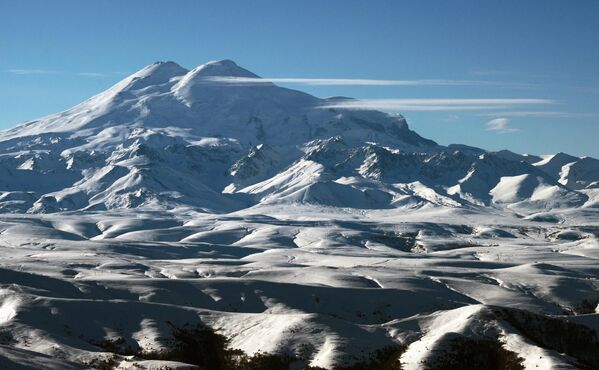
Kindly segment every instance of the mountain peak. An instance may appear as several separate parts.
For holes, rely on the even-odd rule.
[[[155,61],[155,62],[149,65],[150,66],[173,67],[172,66],[180,68],[184,68],[177,63],[173,61]]]
[[[200,65],[189,72],[192,78],[201,77],[211,77],[215,76],[232,77],[239,77],[260,78],[257,75],[241,67],[231,60],[225,59],[223,60],[213,61]]]
[[[171,61],[158,61],[143,68],[125,79],[127,82],[126,90],[137,90],[152,85],[157,85],[165,83],[175,77],[182,76],[190,72],[176,63]]]
[[[199,97],[206,94],[212,95],[216,92],[211,88],[208,93],[206,88],[211,86],[223,87],[214,78],[224,77],[227,78],[233,77],[250,78],[260,78],[257,75],[239,66],[234,61],[226,60],[213,61],[203,64],[191,70],[176,83],[172,89],[176,95],[181,97],[186,101],[191,102],[204,99]],[[233,90],[226,89],[227,94]]]
[[[178,64],[172,61],[157,61],[146,66],[133,74],[130,77],[142,78],[154,75],[172,75],[172,76],[185,74],[189,71]]]
[[[579,158],[563,152],[559,152],[553,156],[552,159],[555,160],[561,159],[566,160],[575,160],[579,159]]]

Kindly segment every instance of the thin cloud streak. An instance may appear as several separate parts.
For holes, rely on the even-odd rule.
[[[8,69],[7,72],[19,75],[31,75],[50,74],[54,74],[59,73],[56,71],[40,69]]]
[[[568,112],[558,111],[509,111],[505,112],[482,113],[478,116],[491,116],[514,117],[526,117],[567,118],[582,118],[597,117],[599,114],[587,113]]]
[[[54,74],[69,75],[73,75],[87,77],[104,77],[108,76],[104,73],[94,72],[68,72],[52,70],[38,69],[10,69],[5,71],[6,72],[18,75],[50,75]]]
[[[323,109],[368,109],[398,111],[457,111],[480,110],[486,110],[509,109],[517,106],[553,104],[557,102],[553,100],[545,99],[506,99],[501,99],[376,99],[354,100],[344,100],[327,103],[319,107]]]
[[[222,83],[237,85],[257,85],[273,83],[306,85],[311,86],[485,86],[508,87],[517,87],[521,88],[530,87],[533,85],[512,82],[490,81],[468,80],[420,79],[422,80],[389,80],[367,79],[341,79],[319,78],[263,78],[241,77],[219,76],[211,76],[204,79],[209,82]]]
[[[103,73],[91,72],[81,72],[77,73],[79,76],[90,77],[103,77],[107,76]]]

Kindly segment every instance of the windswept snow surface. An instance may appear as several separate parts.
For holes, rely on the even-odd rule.
[[[34,120],[0,134],[0,369],[143,368],[188,368],[198,364],[188,357],[175,356],[177,330],[199,326],[212,328],[229,339],[228,346],[251,355],[266,353],[291,357],[294,370],[309,365],[326,369],[371,362],[383,353],[394,353],[388,360],[408,370],[456,365],[469,349],[510,352],[524,368],[596,368],[599,361],[598,329],[599,277],[599,161],[590,157],[521,155],[507,151],[491,152],[462,145],[441,146],[412,132],[403,118],[375,111],[321,108],[329,101],[271,84],[233,84],[220,77],[259,77],[225,59],[188,70],[172,62],[158,62],[146,67],[102,93],[62,113]]]

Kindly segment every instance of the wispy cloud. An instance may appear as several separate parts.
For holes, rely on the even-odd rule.
[[[375,99],[353,100],[339,100],[328,102],[319,108],[360,109],[371,109],[393,111],[460,111],[479,110],[510,109],[518,106],[533,105],[552,104],[556,101],[547,99],[509,99],[502,98],[500,99]]]
[[[10,69],[5,71],[6,72],[18,75],[49,75],[54,74],[69,75],[73,75],[85,77],[106,77],[107,75],[106,73],[94,72],[70,72],[53,70],[41,69]]]
[[[103,73],[91,72],[80,72],[76,75],[87,77],[104,77],[107,75]]]
[[[595,117],[599,116],[598,114],[588,113],[571,112],[555,111],[506,111],[502,112],[482,113],[477,115],[482,116],[491,116],[514,117],[537,117],[544,118],[542,117],[551,118],[584,118]]]
[[[493,131],[497,133],[509,133],[519,131],[518,129],[510,127],[510,120],[506,118],[496,118],[486,123],[486,130],[491,131]]]
[[[7,72],[20,75],[31,75],[50,74],[54,74],[58,73],[57,71],[41,69],[8,69]]]
[[[212,76],[204,78],[206,82],[224,83],[236,85],[257,85],[273,83],[290,84],[317,86],[485,86],[508,87],[530,87],[531,85],[512,82],[469,80],[424,79],[412,80],[392,80],[370,79],[303,78],[263,78],[241,77],[219,76]]]
[[[518,76],[522,76],[524,74],[520,71],[514,71],[495,69],[491,68],[487,69],[479,69],[471,70],[469,73],[474,76],[484,77],[487,76],[513,76],[514,79]],[[527,78],[535,77],[536,78],[545,78],[549,75],[538,73],[526,73]]]

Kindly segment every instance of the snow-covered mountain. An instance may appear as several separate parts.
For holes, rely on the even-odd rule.
[[[590,157],[522,155],[505,150],[494,152],[459,144],[441,146],[409,129],[404,118],[370,110],[330,109],[331,101],[255,80],[259,77],[227,60],[205,64],[189,71],[172,62],[153,63],[100,94],[64,112],[32,121],[0,133],[0,369],[315,369],[596,369],[599,362],[599,182],[599,161]],[[250,78],[251,83],[236,83],[233,77]]]
[[[577,190],[599,186],[598,160],[561,154],[545,159],[503,151],[492,153],[481,149],[455,145],[444,147],[422,137],[409,129],[404,118],[375,111],[322,108],[330,101],[268,83],[229,83],[227,77],[259,77],[228,60],[207,63],[189,71],[173,62],[157,62],[142,69],[105,91],[66,111],[23,124],[0,134],[0,209],[9,212],[49,212],[143,207],[165,209],[184,206],[214,212],[224,212],[256,205],[286,202],[314,203],[335,207],[373,208],[439,206],[462,207],[490,206],[534,211],[559,207],[583,206],[590,196]]]

